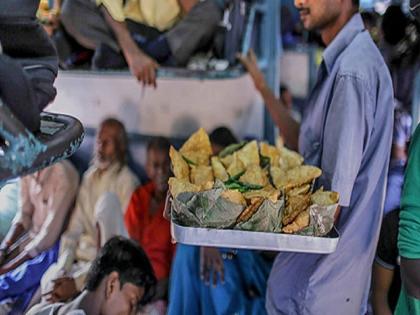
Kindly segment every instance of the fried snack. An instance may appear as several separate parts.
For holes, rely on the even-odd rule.
[[[209,138],[207,134],[203,128],[201,128],[191,136],[184,144],[180,149],[180,153],[184,156],[189,160],[198,165],[209,165],[209,159],[212,154],[212,150]]]
[[[268,184],[268,178],[266,172],[258,165],[249,165],[245,173],[240,177],[239,181],[245,183],[254,185],[265,186]]]
[[[251,204],[255,198],[262,198],[267,199],[273,202],[274,203],[277,201],[279,197],[280,191],[271,186],[272,185],[267,185],[267,186],[260,190],[253,190],[243,193],[244,198],[248,200],[251,200]]]
[[[233,163],[234,158],[234,154],[230,154],[232,155],[229,155],[223,158],[220,158],[221,161],[223,165],[227,168]]]
[[[184,179],[180,179],[173,177],[171,177],[168,182],[169,184],[169,189],[171,194],[175,199],[180,193],[187,192],[199,192],[200,190],[200,186],[193,184],[188,181]]]
[[[339,200],[339,193],[331,191],[323,191],[323,188],[318,189],[315,193],[311,195],[311,203],[314,204],[322,206],[327,206],[337,204]]]
[[[236,153],[238,157],[244,165],[246,167],[250,166],[251,165],[260,165],[260,160],[258,147],[257,140],[256,142],[255,140],[248,143],[242,148],[236,152]]]
[[[286,174],[287,174],[285,170],[278,168],[280,167],[274,167],[274,166],[270,168],[270,173],[272,180],[273,183],[277,189],[281,189],[284,184],[286,176]]]
[[[237,152],[236,151],[233,155],[233,158],[232,162],[227,169],[228,174],[232,177],[245,171],[245,166],[241,160],[239,158],[237,154]]]
[[[173,171],[174,174],[176,178],[181,179],[189,180],[189,173],[190,175],[189,167],[187,163],[182,156],[175,148],[171,146],[170,148],[170,152],[169,152],[171,160]]]
[[[264,198],[258,198],[254,200],[253,201],[246,209],[245,208],[242,212],[238,217],[236,221],[236,223],[242,223],[247,221],[257,212],[259,208],[262,204],[264,202]]]
[[[281,178],[275,182],[277,188],[286,190],[288,191],[296,187],[306,184],[311,183],[315,179],[319,177],[322,173],[321,169],[313,166],[306,165],[302,165],[295,168],[291,169],[286,172],[286,176]]]
[[[191,182],[196,185],[204,185],[208,183],[209,182],[214,182],[213,171],[211,166],[206,166],[201,165],[197,166],[192,166],[191,171]]]
[[[229,178],[229,176],[219,157],[215,156],[214,155],[211,159],[211,165],[213,169],[214,177],[224,182],[225,180],[226,182]]]
[[[277,148],[268,144],[264,142],[261,142],[260,145],[260,154],[263,156],[270,158],[270,165],[273,166],[279,166],[280,153]]]
[[[310,206],[310,197],[308,196],[304,196],[299,195],[295,196],[292,196],[287,199],[286,206],[283,216],[282,221],[283,225],[287,225],[294,221],[299,214]]]
[[[296,218],[292,223],[287,225],[282,228],[282,232],[290,234],[298,232],[303,229],[309,226],[310,220],[309,208],[299,214]]]
[[[214,183],[214,181],[208,181],[206,182],[201,184],[200,187],[200,191],[210,190],[213,189]]]
[[[311,188],[311,186],[310,184],[307,184],[294,188],[288,192],[288,196],[305,195],[309,193]]]
[[[301,155],[296,152],[295,152],[284,147],[281,147],[279,150],[280,152],[279,167],[285,170],[293,169],[294,168],[299,166],[303,164],[304,159]]]
[[[221,196],[226,199],[233,203],[238,204],[245,206],[247,205],[247,203],[244,197],[239,191],[235,190],[226,190],[222,192]]]

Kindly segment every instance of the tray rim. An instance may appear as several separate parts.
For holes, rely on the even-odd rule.
[[[204,228],[183,226],[175,223],[171,219],[171,234],[173,239],[178,243],[189,245],[219,247],[258,250],[262,250],[284,252],[309,253],[322,254],[329,254],[334,252],[340,239],[340,235],[335,226],[331,232],[334,236],[326,237],[319,237],[277,233],[236,230]],[[248,242],[234,241],[245,237],[246,238],[250,236],[260,236],[260,240],[252,242]],[[271,244],[263,243],[270,240]]]

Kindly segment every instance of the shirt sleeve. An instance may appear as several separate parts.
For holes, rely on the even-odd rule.
[[[34,206],[31,201],[29,189],[30,181],[30,177],[25,177],[21,179],[21,190],[20,194],[21,198],[21,204],[20,211],[18,211],[14,219],[13,223],[15,224],[19,223],[23,225],[23,226],[26,231],[30,229],[32,225],[32,218],[34,211]]]
[[[122,0],[96,0],[97,7],[98,6],[103,5],[114,20],[118,22],[124,22],[125,18],[124,9],[124,1]]]
[[[413,136],[409,151],[409,156],[406,170],[401,202],[401,207],[399,228],[398,245],[399,250],[402,257],[410,259],[420,259],[420,248],[419,244],[420,234],[420,163],[420,126],[418,126]]]
[[[350,203],[352,193],[356,178],[360,168],[363,154],[365,147],[368,142],[371,127],[373,124],[373,114],[372,105],[366,82],[359,78],[351,75],[342,75],[337,77],[334,91],[331,97],[331,102],[325,120],[321,166],[323,173],[319,181],[326,189],[330,189],[336,191],[340,194],[340,205],[344,207],[348,207]]]
[[[63,166],[54,168],[53,175],[48,180],[56,183],[48,198],[48,205],[47,216],[39,232],[36,236],[24,249],[33,257],[37,256],[41,252],[53,246],[60,236],[65,221],[69,211],[73,206],[78,186],[78,176],[68,176]]]

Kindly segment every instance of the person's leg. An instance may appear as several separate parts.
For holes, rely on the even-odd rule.
[[[5,55],[0,54],[0,98],[4,103],[26,128],[32,131],[39,129],[40,121],[40,110],[37,105],[36,102],[35,92],[28,76],[21,65],[15,60]]]
[[[71,36],[84,48],[94,50],[95,52],[92,59],[92,69],[118,69],[127,67],[124,57],[121,53],[119,45],[111,29],[106,22],[100,9],[93,0],[66,0],[63,5],[62,9],[61,18],[62,23],[67,33]]]
[[[26,262],[14,270],[1,276],[0,277],[0,301],[1,301],[11,298],[14,300],[12,308],[17,311],[21,311],[25,310],[38,287],[42,276],[49,266],[57,260],[59,243],[57,241],[56,244],[50,249],[43,252],[36,257]]]
[[[200,299],[200,290],[199,259],[199,247],[181,244],[177,244],[176,253],[172,264],[170,290],[169,295],[168,315],[187,314],[200,314],[200,306],[202,302]]]
[[[120,50],[119,46],[111,30],[107,24],[99,8],[93,0],[65,0],[62,7],[61,18],[62,23],[68,34],[72,36],[79,44],[88,49],[95,50],[99,44],[104,43],[116,51]]]
[[[177,66],[185,66],[192,54],[202,47],[207,46],[212,39],[216,31],[217,26],[221,20],[222,13],[221,10],[214,0],[199,1],[187,15],[170,30],[165,35],[171,51]]]

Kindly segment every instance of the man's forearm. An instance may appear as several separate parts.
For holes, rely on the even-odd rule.
[[[101,9],[104,15],[106,21],[112,30],[116,38],[125,58],[129,64],[129,62],[133,55],[143,53],[138,47],[132,38],[130,33],[125,22],[119,22],[113,19],[105,7],[102,6]]]
[[[191,10],[199,1],[200,0],[178,0],[178,2],[184,14],[188,14]]]
[[[5,273],[11,271],[15,269],[28,260],[32,258],[26,251],[23,251],[23,252],[9,262],[2,266],[2,271],[1,269],[0,273]]]
[[[264,101],[265,105],[269,112],[274,122],[279,129],[282,136],[287,146],[291,149],[297,151],[298,149],[299,127],[300,129],[299,123],[294,120],[290,114],[288,109],[279,101],[268,87],[263,87],[260,91]]]
[[[386,295],[385,295],[377,293],[372,295],[372,302],[373,314],[376,315],[392,315],[392,310],[390,309]]]
[[[0,246],[0,249],[8,249],[25,231],[25,229],[23,225],[19,223],[16,223],[15,225],[14,223],[6,236],[2,242]]]

